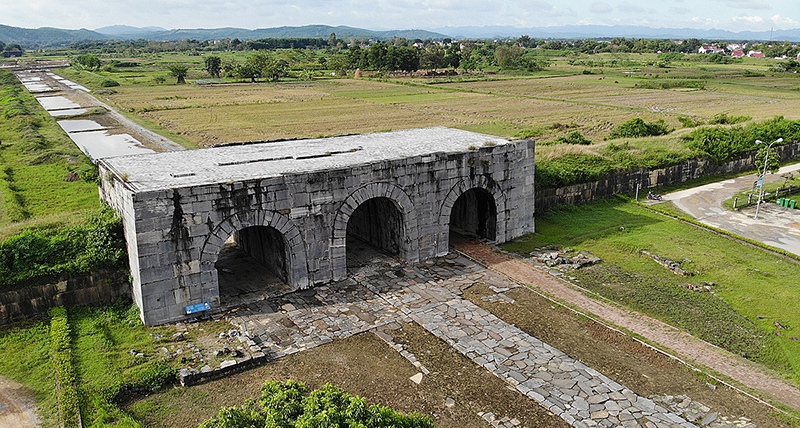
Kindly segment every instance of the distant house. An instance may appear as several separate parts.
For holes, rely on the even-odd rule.
[[[764,58],[765,56],[762,51],[758,50],[750,50],[747,55],[748,57],[755,58]]]
[[[724,53],[724,49],[714,46],[703,46],[698,49],[698,53],[703,54],[705,54]]]
[[[2,56],[3,58],[22,57],[23,55],[23,51],[21,50],[9,50],[11,51],[6,51],[2,52]]]
[[[743,50],[734,50],[731,55],[731,57],[736,58],[742,58],[746,55],[745,54]]]

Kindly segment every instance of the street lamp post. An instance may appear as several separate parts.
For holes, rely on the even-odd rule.
[[[761,202],[763,201],[764,193],[764,181],[768,165],[769,151],[773,144],[779,143],[783,142],[783,138],[779,138],[768,145],[765,154],[764,166],[763,171],[759,180],[759,196],[757,201],[757,205],[754,218],[758,220],[758,216]],[[767,144],[762,141],[756,139],[755,144]]]

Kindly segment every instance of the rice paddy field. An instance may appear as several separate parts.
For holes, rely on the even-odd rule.
[[[721,65],[691,61],[672,63],[667,67],[647,66],[657,57],[631,54],[619,67],[583,67],[573,58],[556,58],[547,70],[522,77],[488,73],[439,78],[412,78],[370,77],[362,79],[325,77],[269,83],[247,83],[219,80],[209,84],[198,57],[186,57],[191,67],[189,85],[177,85],[155,65],[142,61],[139,67],[102,75],[114,78],[121,86],[100,92],[102,97],[121,109],[164,128],[200,146],[234,142],[317,137],[431,126],[446,126],[506,137],[532,137],[544,143],[576,130],[594,142],[587,147],[539,146],[537,155],[544,159],[572,152],[602,153],[608,143],[607,138],[614,127],[635,117],[649,122],[661,119],[676,130],[667,136],[642,138],[628,141],[628,149],[642,151],[654,147],[679,154],[687,152],[679,137],[685,133],[679,118],[691,118],[702,123],[720,114],[749,116],[753,122],[780,116],[790,119],[800,119],[800,79],[797,75],[773,72],[774,60],[764,59]],[[91,86],[95,72],[67,70],[68,76]],[[154,83],[153,77],[161,73],[166,83]]]

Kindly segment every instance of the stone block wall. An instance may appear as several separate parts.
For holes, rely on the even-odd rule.
[[[206,302],[214,309],[219,307],[218,273],[214,266],[225,241],[236,232],[252,226],[270,226],[282,235],[287,253],[287,283],[297,290],[346,277],[346,240],[349,218],[361,204],[373,198],[385,198],[400,214],[399,254],[409,263],[447,254],[448,248],[450,213],[458,197],[470,189],[480,189],[493,197],[496,210],[496,242],[503,242],[534,231],[534,142],[520,141],[455,153],[441,153],[360,164],[354,167],[288,174],[249,181],[217,183],[150,191],[138,191],[101,162],[102,195],[123,217],[133,280],[133,293],[145,324],[152,325],[187,318],[186,306]]]
[[[130,288],[127,271],[122,270],[105,270],[86,275],[62,278],[47,284],[0,292],[0,325],[16,322],[35,317],[46,313],[51,308],[57,306],[65,306],[103,304],[111,303],[121,297],[130,295]]]

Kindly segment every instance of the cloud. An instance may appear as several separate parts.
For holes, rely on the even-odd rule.
[[[777,14],[769,18],[776,26],[786,28],[795,28],[800,27],[800,21],[795,20],[791,18],[786,17],[782,17],[781,15]]]
[[[772,9],[769,0],[723,0],[724,6],[735,9],[754,10],[767,10]]]
[[[621,4],[617,8],[620,12],[631,13],[643,13],[647,12],[645,8],[635,4],[629,2],[625,2]]]
[[[603,2],[594,2],[596,3],[592,3],[590,10],[593,13],[598,13],[602,14],[609,13],[613,10],[611,6],[607,3]]]
[[[693,11],[693,10],[689,8],[677,7],[670,7],[669,11],[671,15],[680,16],[685,16],[690,15]]]
[[[760,16],[739,16],[731,18],[734,23],[756,24],[760,24],[764,22],[764,18]]]

